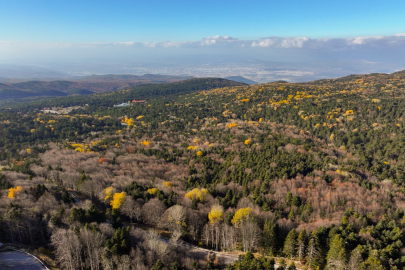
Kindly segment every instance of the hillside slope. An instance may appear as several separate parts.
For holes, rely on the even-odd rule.
[[[160,262],[167,266],[184,264],[186,269],[194,269],[198,260],[200,269],[220,269],[220,259],[194,257],[179,243],[179,238],[207,249],[247,253],[227,269],[272,269],[271,256],[284,257],[302,264],[309,269],[400,269],[405,267],[405,254],[403,248],[405,241],[405,128],[405,80],[404,71],[392,74],[354,75],[338,79],[324,80],[298,84],[279,82],[249,86],[221,79],[195,79],[160,85],[144,85],[113,92],[32,102],[0,111],[0,164],[2,168],[0,179],[0,241],[31,243],[40,243],[56,253],[61,252],[58,243],[80,242],[90,238],[100,239],[95,246],[105,251],[96,255],[98,262],[109,262],[108,258],[114,258],[114,266],[123,266],[129,259],[148,270]],[[81,106],[71,112],[59,115],[38,111],[45,106]],[[162,244],[156,242],[158,233],[141,229],[152,228],[170,231],[171,240]],[[89,262],[82,259],[87,251],[83,246],[77,249],[77,262],[88,266]],[[133,99],[147,101],[124,107],[112,106]],[[269,257],[253,257],[252,251]],[[72,193],[81,197],[80,201],[71,198]],[[50,238],[44,236],[43,231],[49,232]]]

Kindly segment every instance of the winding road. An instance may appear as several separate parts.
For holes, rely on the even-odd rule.
[[[188,248],[188,252],[203,255],[205,258],[206,256],[215,254],[216,258],[218,258],[221,263],[225,264],[229,264],[233,263],[239,259],[239,254],[225,252],[215,251],[208,249],[202,248],[191,244],[185,241],[179,239],[178,244],[180,245]],[[276,269],[280,266],[277,262],[275,265]],[[301,270],[302,269],[297,266],[297,270]],[[295,262],[296,264],[299,262]],[[164,240],[167,241],[167,239]]]
[[[3,270],[43,270],[47,269],[34,257],[18,251],[4,251],[0,252],[0,269]]]

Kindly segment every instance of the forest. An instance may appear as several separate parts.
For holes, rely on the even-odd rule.
[[[405,269],[405,174],[404,170],[405,160],[405,71],[389,74],[352,75],[347,77],[302,83],[275,82],[266,84],[249,85],[216,78],[186,80],[173,83],[143,85],[113,92],[47,99],[7,105],[0,108],[0,242],[17,246],[22,245],[54,269],[253,269],[338,269],[342,270],[389,269]],[[71,106],[82,106],[67,114],[52,114],[42,111],[46,107],[63,108]],[[133,100],[146,100],[120,108],[112,105]]]

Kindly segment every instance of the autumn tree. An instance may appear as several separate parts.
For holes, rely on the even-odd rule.
[[[111,205],[113,209],[117,209],[120,208],[121,204],[124,202],[125,198],[125,193],[123,192],[119,193],[115,193],[113,197],[113,199],[110,203],[110,205]]]
[[[212,206],[211,210],[208,215],[209,223],[210,223],[214,224],[219,223],[223,220],[224,212],[223,207],[219,205],[216,205]]]

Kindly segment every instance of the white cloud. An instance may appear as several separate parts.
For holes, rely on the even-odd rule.
[[[216,36],[207,37],[203,38],[203,41],[199,44],[202,46],[210,46],[216,44],[225,44],[229,43],[238,42],[239,40],[235,38],[229,36],[225,36],[215,35]]]
[[[281,47],[286,48],[294,48],[294,47],[298,48],[302,48],[304,44],[310,40],[308,37],[297,37],[295,38],[289,38],[283,39],[281,43]]]
[[[156,42],[143,42],[143,44],[146,48],[147,47],[155,48],[158,43]]]
[[[15,42],[0,40],[0,49],[21,50],[25,48],[31,50],[38,49],[42,50],[51,49],[62,49],[66,48],[77,49],[106,48],[110,49],[126,47],[126,51],[132,48],[149,48],[153,49],[166,48],[174,49],[179,48],[188,48],[201,49],[205,47],[206,51],[209,47],[212,50],[216,48],[237,48],[247,50],[257,50],[261,48],[267,48],[270,50],[288,50],[292,49],[306,51],[312,51],[320,50],[333,52],[337,51],[354,50],[370,47],[377,48],[392,48],[396,47],[405,49],[405,33],[391,36],[369,36],[361,37],[339,38],[312,39],[308,37],[271,37],[255,40],[245,40],[239,39],[229,36],[224,36],[216,35],[207,37],[194,41],[174,41],[152,42],[133,41],[113,42],[94,42],[72,43],[65,43]]]
[[[349,38],[347,39],[348,45],[361,45],[372,42],[376,40],[381,40],[385,38],[384,36],[373,36],[371,37],[359,37]]]
[[[275,39],[263,39],[259,41],[254,41],[251,46],[254,47],[269,47],[273,46],[277,43]]]
[[[251,44],[252,47],[263,47],[294,48],[301,48],[305,45],[304,44],[311,40],[307,37],[299,37],[287,38],[271,37],[273,38],[268,38],[262,39],[258,41],[253,41]]]
[[[201,46],[208,46],[212,45],[216,43],[216,39],[203,39],[205,40],[201,42]]]
[[[230,41],[235,41],[239,39],[237,39],[229,36],[225,36],[215,35],[216,36],[207,37],[203,39],[211,40],[215,40]]]

